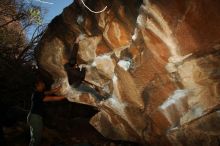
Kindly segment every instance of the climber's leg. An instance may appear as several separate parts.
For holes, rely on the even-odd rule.
[[[29,122],[30,126],[30,130],[31,138],[29,146],[40,146],[41,144],[42,135],[43,125],[43,120],[41,116],[36,114],[31,114],[30,116],[30,120]]]

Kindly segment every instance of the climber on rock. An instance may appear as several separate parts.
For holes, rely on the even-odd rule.
[[[56,93],[59,89],[59,87],[51,90],[52,91],[47,91],[45,90],[49,87],[46,87],[46,83],[42,75],[38,74],[37,75],[35,85],[35,90],[32,96],[32,102],[30,111],[27,117],[28,124],[30,125],[30,133],[31,135],[30,146],[40,146],[41,144],[42,133],[43,127],[44,106],[44,102],[53,101],[57,101],[65,99],[65,97],[63,96],[56,96],[52,94]]]
[[[68,80],[69,84],[78,91],[86,93],[89,93],[93,95],[96,99],[100,101],[101,100],[107,99],[108,98],[107,96],[109,95],[102,95],[96,90],[98,89],[94,87],[95,85],[92,85],[93,87],[90,86],[91,84],[90,82],[90,85],[89,85],[88,81],[85,81],[86,69],[87,68],[80,68],[76,65],[73,65],[68,63],[64,65],[65,71],[67,72]]]
[[[100,100],[107,99],[109,95],[103,93],[102,95],[100,94],[101,92],[99,88],[85,80],[86,70],[86,68],[84,67],[79,67],[76,60],[76,56],[72,55],[71,56],[68,63],[65,64],[64,67],[68,77],[68,81],[71,86],[77,90],[81,92],[89,93],[93,95],[96,99],[100,101]],[[72,54],[74,54],[73,52]]]

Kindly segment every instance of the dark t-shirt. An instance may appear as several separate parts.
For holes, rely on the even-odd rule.
[[[37,114],[43,116],[44,114],[44,107],[43,98],[44,94],[41,92],[39,92],[35,91],[32,96],[32,102],[31,113]]]
[[[85,67],[84,69],[83,67],[81,71],[80,68],[73,68],[73,65],[68,63],[64,65],[64,67],[66,71],[68,76],[68,80],[70,85],[76,88],[77,87],[81,84],[85,77],[86,71]]]

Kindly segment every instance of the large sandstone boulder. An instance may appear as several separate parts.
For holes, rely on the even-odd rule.
[[[149,0],[95,0],[87,0],[86,3],[92,10],[99,10],[106,6],[108,7],[104,12],[96,14],[92,13],[85,8],[80,1],[75,1],[71,5],[64,9],[63,13],[55,18],[49,26],[38,48],[38,62],[41,67],[52,75],[54,79],[54,86],[58,84],[62,86],[60,93],[66,96],[69,101],[93,105],[99,108],[100,112],[91,119],[91,124],[102,134],[106,137],[113,139],[135,141],[144,144],[149,143],[152,145],[170,146],[171,145],[219,145],[218,141],[220,128],[217,123],[219,120],[219,112],[220,82],[220,57],[219,53],[220,45],[220,1],[215,0],[211,1],[205,0],[161,0],[157,1]],[[103,101],[96,101],[93,96],[87,93],[81,93],[75,92],[75,89],[69,86],[63,66],[67,60],[75,43],[79,44],[78,63],[87,66],[86,80],[91,82],[101,88],[111,96]]]

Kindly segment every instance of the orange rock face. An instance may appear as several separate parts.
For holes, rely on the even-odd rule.
[[[178,145],[218,145],[218,141],[220,128],[216,125],[219,119],[218,112],[220,92],[220,57],[219,53],[220,45],[220,2],[216,0],[214,1],[202,0],[198,1],[194,0],[158,0],[160,1],[146,0],[142,1],[136,0],[127,1],[123,0],[113,0],[107,1],[97,0],[98,5],[93,5],[94,1],[87,1],[87,5],[94,10],[100,9],[107,4],[108,8],[104,12],[97,14],[90,13],[78,0],[68,7],[64,9],[63,13],[52,21],[39,46],[39,56],[38,58],[40,66],[52,74],[56,84],[61,84],[63,91],[59,94],[64,94],[70,101],[90,104],[99,108],[100,112],[91,119],[91,124],[101,133],[106,137],[113,139],[135,141],[144,144],[159,145],[163,146]],[[78,59],[87,66],[86,80],[92,82],[110,95],[107,99],[101,101],[95,100],[93,96],[88,93],[80,94],[75,94],[74,89],[67,84],[67,77],[64,71],[62,60],[66,59],[74,43],[79,44]],[[55,63],[46,58],[56,58]],[[56,24],[58,27],[51,27]],[[200,138],[204,138],[202,142]]]

